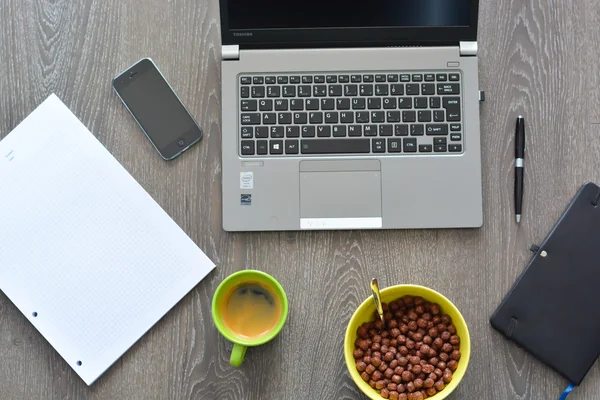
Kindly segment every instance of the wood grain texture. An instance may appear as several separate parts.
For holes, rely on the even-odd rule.
[[[600,119],[600,4],[595,0],[567,1],[539,0],[480,1],[480,81],[488,96],[482,108],[482,133],[485,224],[482,229],[367,232],[227,233],[221,229],[220,152],[220,39],[217,0],[75,1],[0,1],[0,139],[7,134],[50,93],[55,92],[166,211],[218,265],[218,269],[187,296],[94,385],[88,389],[2,293],[0,297],[0,399],[259,399],[363,399],[346,372],[342,350],[345,326],[356,306],[368,295],[368,280],[377,275],[382,286],[400,283],[424,284],[448,295],[462,311],[470,327],[473,345],[470,369],[452,399],[555,399],[568,383],[492,330],[487,320],[529,259],[528,244],[541,241],[579,186],[586,180],[600,182]],[[218,283],[230,273],[245,268],[257,268],[276,276],[286,289],[290,300],[290,318],[281,335],[265,346],[249,350],[246,362],[238,370],[227,365],[231,345],[218,335],[210,317],[210,299]],[[205,138],[176,161],[162,162],[115,96],[110,85],[112,77],[144,56],[151,56],[204,129]],[[512,185],[513,136],[514,119],[522,113],[528,124],[524,221],[518,229],[513,222]],[[583,384],[569,399],[600,399],[600,368],[595,365]]]

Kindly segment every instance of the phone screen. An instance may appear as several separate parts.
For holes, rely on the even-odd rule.
[[[113,80],[113,87],[143,130],[164,159],[172,159],[201,138],[202,134],[201,130],[153,63],[148,59],[144,59]]]

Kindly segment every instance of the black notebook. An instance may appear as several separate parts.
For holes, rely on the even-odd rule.
[[[578,192],[551,231],[535,251],[535,255],[493,315],[490,320],[493,327],[517,344],[578,386],[600,353],[600,188],[592,183],[586,183]]]

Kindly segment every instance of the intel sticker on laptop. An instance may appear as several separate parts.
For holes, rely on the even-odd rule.
[[[240,172],[240,189],[253,189],[253,172]]]
[[[251,206],[252,199],[251,194],[241,194],[241,205],[244,206]]]

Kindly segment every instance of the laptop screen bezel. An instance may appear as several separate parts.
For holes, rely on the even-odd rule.
[[[445,45],[456,44],[461,41],[477,41],[478,12],[479,0],[470,0],[470,25],[466,26],[406,27],[363,27],[333,28],[251,29],[243,29],[235,30],[229,29],[228,10],[228,0],[220,0],[222,45],[238,45],[242,48],[287,48],[310,47],[354,47],[377,46],[426,45]]]

